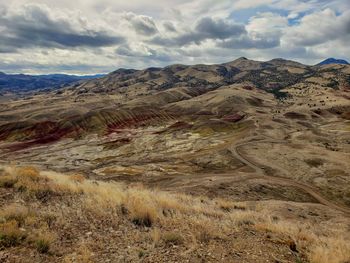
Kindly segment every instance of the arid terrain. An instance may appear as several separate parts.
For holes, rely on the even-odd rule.
[[[350,263],[350,66],[334,64],[318,66],[307,66],[296,62],[280,59],[262,62],[240,58],[232,62],[216,65],[174,65],[163,68],[150,68],[143,70],[119,69],[104,77],[86,81],[58,90],[29,96],[0,99],[0,150],[2,171],[0,177],[0,262],[287,262]]]

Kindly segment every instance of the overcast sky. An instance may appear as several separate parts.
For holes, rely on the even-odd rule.
[[[144,68],[154,66],[162,66],[175,63],[191,64],[202,63],[220,63],[229,61],[242,56],[257,60],[267,60],[278,57],[294,60],[308,64],[314,64],[328,57],[334,57],[350,60],[350,0],[192,0],[18,0],[0,1],[0,71],[11,73],[29,73],[33,74],[57,72],[75,74],[85,74],[109,72],[121,67],[132,68]]]

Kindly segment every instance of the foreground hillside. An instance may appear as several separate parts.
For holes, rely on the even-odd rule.
[[[148,262],[312,262],[319,263],[348,262],[350,255],[348,219],[340,213],[316,204],[301,205],[293,202],[270,201],[264,202],[234,202],[219,198],[196,197],[180,194],[172,194],[144,188],[138,184],[127,186],[122,184],[98,182],[85,179],[81,174],[65,175],[47,171],[40,172],[32,167],[3,167],[0,176],[0,256],[1,262]]]

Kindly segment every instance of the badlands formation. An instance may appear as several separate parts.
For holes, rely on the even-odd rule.
[[[0,262],[285,262],[344,263],[350,261],[350,66],[337,64],[307,66],[296,62],[279,59],[263,62],[240,58],[234,61],[218,65],[174,65],[163,68],[150,68],[143,70],[120,69],[98,79],[87,80],[58,90],[0,100],[0,146],[1,164],[0,187],[1,218],[0,237]]]

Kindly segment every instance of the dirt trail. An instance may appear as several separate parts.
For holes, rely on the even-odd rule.
[[[297,182],[291,179],[275,176],[270,176],[266,175],[263,167],[251,160],[246,156],[244,156],[240,150],[241,147],[248,145],[253,145],[259,143],[286,143],[286,141],[277,140],[269,139],[264,139],[257,141],[251,141],[235,145],[232,148],[232,152],[235,157],[243,163],[252,168],[256,171],[256,173],[260,175],[262,179],[266,179],[270,182],[274,182],[278,184],[282,184],[296,187],[303,190],[309,194],[313,197],[320,203],[336,210],[341,211],[346,214],[350,216],[350,209],[336,204],[326,199],[320,194],[319,194],[315,188],[307,184]],[[282,170],[285,172],[287,170]]]

